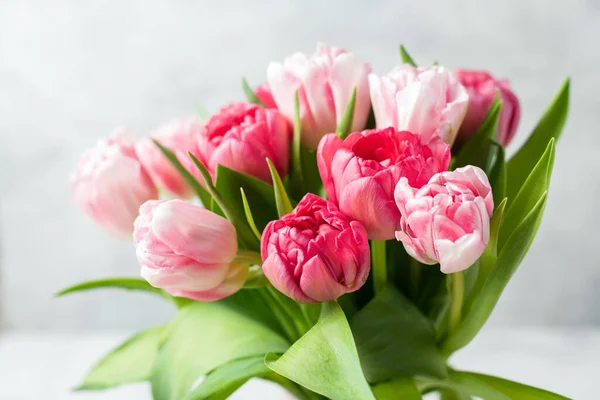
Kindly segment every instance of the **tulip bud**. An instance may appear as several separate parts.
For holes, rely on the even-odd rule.
[[[152,134],[152,138],[146,138],[138,142],[135,147],[138,157],[157,186],[162,187],[173,196],[183,198],[190,198],[194,193],[183,177],[161,151],[151,139],[154,139],[175,153],[179,162],[193,175],[200,179],[200,174],[190,158],[188,152],[198,156],[197,143],[202,127],[198,120],[194,117],[186,119],[173,121]]]
[[[311,303],[331,301],[346,293],[358,290],[365,282],[368,276],[370,267],[370,252],[366,231],[360,222],[353,221],[339,211],[336,205],[313,194],[307,194],[290,214],[284,216],[280,219],[269,223],[263,232],[261,244],[261,253],[263,261],[263,272],[275,288],[300,303]]]
[[[337,204],[340,210],[351,218],[361,222],[365,227],[371,240],[392,240],[400,222],[400,213],[394,201],[394,190],[401,177],[405,177],[412,186],[419,187],[425,184],[431,176],[447,169],[450,159],[449,146],[435,137],[428,145],[421,144],[419,136],[406,131],[398,131],[391,127],[384,129],[378,129],[352,133],[343,141],[333,134],[325,136],[318,147],[317,160],[320,174],[329,200]]]
[[[405,249],[413,257],[424,264],[434,264],[439,262],[442,273],[452,273],[464,270],[476,262],[485,249],[489,239],[489,224],[493,209],[492,191],[487,176],[479,167],[467,166],[450,172],[442,172],[432,177],[428,184],[419,189],[412,188],[407,179],[402,177],[395,190],[396,202],[402,215],[401,228],[396,234],[397,239],[403,242]]]
[[[462,143],[469,139],[478,129],[481,125],[497,93],[499,94],[502,105],[497,131],[497,140],[506,148],[516,133],[520,118],[520,105],[518,99],[511,89],[510,84],[507,80],[497,80],[486,71],[457,69],[456,73],[456,77],[466,89],[468,94],[468,108],[467,113],[458,133],[457,142]]]
[[[137,258],[141,266],[141,274],[152,286],[161,288],[173,296],[184,297],[200,301],[213,301],[232,295],[242,287],[248,275],[248,265],[234,261],[237,253],[237,242],[235,228],[228,220],[202,207],[179,200],[149,201],[140,207],[140,214],[135,223],[134,240]]]
[[[399,130],[407,130],[420,136],[422,143],[427,143],[436,136],[451,146],[454,141],[457,133],[466,112],[468,99],[467,92],[450,71],[442,66],[424,67],[416,68],[406,64],[395,67],[389,74],[380,77],[374,74],[369,75],[369,83],[372,102],[377,128],[385,128],[391,126]]]
[[[79,207],[109,233],[122,238],[131,238],[134,221],[138,214],[139,208],[145,201],[158,198],[158,193],[149,176],[135,154],[132,136],[124,131],[118,131],[108,139],[99,141],[95,147],[86,151],[78,162],[76,169],[71,176],[71,189],[74,202]]]
[[[267,80],[278,108],[288,119],[293,120],[295,109],[295,94],[298,90],[303,145],[310,149],[316,149],[320,140],[325,134],[335,132],[337,126],[341,120],[354,88],[357,89],[355,109],[352,130],[364,130],[370,109],[368,78],[371,69],[370,65],[361,61],[351,53],[339,48],[319,44],[316,53],[310,56],[300,53],[296,53],[285,59],[283,63],[270,63],[267,72]]]
[[[275,109],[267,109],[245,102],[237,102],[224,107],[208,119],[198,139],[199,158],[214,177],[217,165],[222,165],[234,170],[251,175],[267,182],[271,182],[271,174],[265,158],[271,159],[282,179],[287,173],[289,156],[289,144],[292,132],[290,123]]]

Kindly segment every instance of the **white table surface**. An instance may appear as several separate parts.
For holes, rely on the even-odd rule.
[[[492,374],[552,390],[577,400],[599,399],[598,380],[600,376],[600,328],[524,328],[519,330],[504,328],[491,328],[483,331],[481,335],[465,349],[455,355],[452,363],[456,368]],[[0,400],[138,400],[150,399],[149,388],[145,383],[136,384],[102,392],[71,392],[94,361],[129,335],[124,332],[72,333],[8,331],[0,334]],[[231,398],[238,399],[290,399],[279,388],[267,382],[255,380],[248,383]]]

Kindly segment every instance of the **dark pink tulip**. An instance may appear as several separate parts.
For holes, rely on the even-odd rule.
[[[365,282],[368,276],[370,267],[370,253],[367,235],[365,229],[360,222],[352,220],[340,212],[334,203],[325,200],[313,194],[307,194],[296,207],[293,212],[269,223],[262,234],[261,249],[264,273],[275,288],[300,303],[313,303],[333,300],[346,293],[358,290]]]
[[[394,190],[401,177],[406,177],[410,185],[417,188],[425,184],[434,174],[447,169],[450,159],[449,146],[435,136],[428,145],[421,144],[420,136],[406,131],[398,131],[391,127],[384,129],[378,129],[352,133],[343,141],[333,134],[325,136],[319,145],[317,156],[319,171],[329,199],[337,204],[340,210],[351,218],[360,221],[366,228],[370,239],[379,240],[394,239],[394,232],[399,229],[400,213],[394,201]]]
[[[506,148],[516,133],[520,118],[520,104],[518,99],[511,89],[509,81],[504,79],[498,80],[486,71],[458,69],[455,74],[457,78],[467,90],[469,100],[467,113],[458,133],[457,142],[464,142],[474,134],[480,126],[496,94],[499,93],[502,104],[502,108],[498,125],[497,136],[497,140]]]
[[[266,158],[272,161],[282,178],[287,174],[289,155],[289,144],[291,137],[291,126],[285,117],[275,109],[267,109],[245,102],[237,102],[224,107],[206,121],[198,140],[199,158],[214,177],[217,165],[222,165],[237,171],[248,174],[270,183],[271,177]]]

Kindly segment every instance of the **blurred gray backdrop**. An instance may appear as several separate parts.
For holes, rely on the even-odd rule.
[[[450,67],[480,67],[509,78],[522,102],[524,116],[512,152],[521,144],[567,75],[573,76],[571,112],[563,138],[559,141],[553,179],[546,214],[537,239],[527,258],[506,291],[490,323],[497,324],[600,324],[600,264],[598,260],[600,211],[600,131],[600,53],[597,42],[600,32],[600,2],[593,0],[417,1],[258,1],[122,0],[118,1],[42,0],[0,0],[0,319],[4,328],[96,329],[141,327],[169,318],[174,310],[160,300],[141,294],[105,291],[52,300],[55,291],[82,280],[117,275],[138,275],[133,246],[107,237],[97,226],[70,203],[68,176],[82,151],[122,124],[141,136],[170,119],[193,114],[199,104],[212,111],[226,102],[241,98],[240,76],[246,76],[253,85],[263,82],[268,61],[279,60],[297,50],[312,52],[319,41],[348,48],[373,64],[374,72],[385,73],[398,62],[397,45],[402,41],[418,62],[428,63],[436,59]]]

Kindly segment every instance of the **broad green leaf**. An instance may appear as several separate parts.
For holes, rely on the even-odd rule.
[[[508,239],[505,246],[501,251],[494,266],[490,272],[472,306],[457,329],[449,335],[442,345],[443,354],[448,355],[466,345],[474,338],[490,316],[506,285],[524,257],[534,237],[536,228],[543,214],[547,193],[544,193],[530,212],[516,228]]]
[[[468,311],[480,293],[483,286],[490,272],[496,263],[498,255],[498,246],[497,246],[499,231],[507,200],[506,197],[496,208],[490,222],[490,235],[488,244],[477,264],[478,267],[476,279],[468,293],[465,301],[464,310]],[[464,272],[468,273],[472,267]]]
[[[453,164],[454,168],[462,167],[468,165],[478,166],[485,171],[489,172],[491,166],[491,162],[496,151],[496,147],[493,140],[496,132],[502,105],[497,95],[496,95],[481,125],[477,131],[463,146]]]
[[[245,77],[243,78],[242,79],[242,88],[247,99],[250,103],[258,105],[264,108],[266,106],[265,105],[256,94],[249,84],[248,83]]]
[[[101,390],[110,388],[125,384],[149,380],[157,352],[167,330],[167,326],[158,326],[146,330],[139,333],[130,338],[106,355],[94,365],[85,378],[83,382],[76,390]]]
[[[301,156],[305,191],[319,195],[323,189],[323,184],[319,172],[317,162],[316,151],[310,150],[303,146],[302,145],[301,151],[302,155]]]
[[[233,208],[230,202],[230,198],[226,199],[222,193],[217,189],[213,183],[209,172],[205,166],[192,153],[188,153],[190,157],[202,176],[208,191],[212,197],[214,203],[212,207],[213,211],[225,216],[235,227],[239,242],[247,249],[257,249],[259,245],[257,240],[246,221],[243,209],[243,205],[237,204]],[[238,186],[235,190],[235,194],[236,198],[241,199]],[[215,209],[214,204],[218,205],[218,210]]]
[[[271,174],[273,183],[276,207],[279,217],[292,212],[293,208],[285,188],[281,179],[275,167],[271,161],[268,158],[267,161]]]
[[[519,383],[488,375],[470,372],[454,372],[463,376],[467,376],[480,381],[492,388],[502,393],[512,400],[569,400],[568,398],[545,390]]]
[[[183,400],[197,400],[214,399],[218,396],[221,398],[225,398],[236,390],[250,378],[263,376],[271,372],[266,366],[264,362],[264,356],[256,356],[252,357],[235,360],[221,366],[209,373],[204,381],[190,393],[183,398]]]
[[[450,371],[448,378],[443,380],[434,380],[422,377],[416,378],[417,384],[421,391],[441,390],[446,389],[456,392],[457,396],[460,396],[461,394],[475,396],[485,400],[512,400],[510,397],[490,386],[468,373],[457,371]],[[464,397],[455,397],[455,399],[463,399]]]
[[[498,243],[498,248],[502,249],[507,239],[539,200],[543,193],[548,191],[552,171],[553,167],[555,150],[554,145],[554,139],[550,139],[546,150],[540,158],[515,198],[508,200],[508,205],[502,221]]]
[[[429,375],[440,377],[445,377],[447,373],[444,359],[438,350],[433,326],[426,316],[421,313],[415,306],[392,286],[388,285],[364,308],[355,315],[351,322],[352,331],[354,336],[362,367],[368,382],[378,382],[400,376]]]
[[[216,169],[216,181],[215,186],[217,191],[228,201],[234,213],[240,218],[245,218],[244,205],[240,190],[243,189],[247,199],[249,208],[252,210],[252,216],[258,231],[262,232],[267,223],[278,218],[273,187],[267,183],[252,176],[218,165]]]
[[[439,389],[440,395],[440,400],[472,400],[472,397],[467,394],[460,391],[458,391],[447,389],[441,389],[440,391]]]
[[[408,64],[414,67],[417,67],[417,65],[413,59],[409,54],[403,45],[399,45],[399,51],[401,59],[404,64]]]
[[[336,131],[337,136],[341,138],[341,139],[345,139],[352,131],[356,101],[356,97],[357,89],[355,85],[352,92],[346,107],[339,124],[338,125]]]
[[[212,199],[210,194],[206,190],[196,179],[181,163],[178,159],[174,152],[167,148],[163,146],[157,141],[153,140],[156,146],[160,149],[163,154],[172,164],[175,168],[182,176],[186,182],[194,191],[198,196],[204,206],[208,208],[210,206]]]
[[[389,400],[393,399],[414,400],[421,400],[422,398],[412,378],[400,378],[382,383],[381,383],[373,387],[373,392],[377,400]]]
[[[507,163],[507,196],[510,202],[515,197],[544,151],[550,139],[557,140],[562,132],[568,114],[570,91],[570,79],[567,79],[562,86],[550,105],[547,109],[535,128],[527,141]]]
[[[506,196],[506,172],[505,151],[502,145],[495,143],[497,148],[493,164],[490,169],[489,175],[489,179],[492,189],[494,204],[496,207]]]
[[[72,293],[83,291],[99,289],[112,288],[136,291],[145,291],[163,296],[168,295],[163,291],[150,285],[147,281],[139,278],[131,278],[116,277],[112,278],[108,278],[83,282],[69,287],[62,290],[55,295],[57,297]]]
[[[152,374],[152,392],[155,400],[179,400],[190,392],[195,381],[211,371],[229,362],[240,358],[263,355],[270,352],[282,353],[290,346],[286,340],[265,325],[221,302],[193,303],[183,308],[172,323],[169,336],[158,354]]]
[[[359,399],[363,400],[375,399],[362,373],[352,335],[347,321],[343,312],[337,303],[324,303],[321,316],[317,324],[295,343],[280,357],[273,352],[268,354],[265,359],[266,365],[275,372],[311,390],[334,400]]]

